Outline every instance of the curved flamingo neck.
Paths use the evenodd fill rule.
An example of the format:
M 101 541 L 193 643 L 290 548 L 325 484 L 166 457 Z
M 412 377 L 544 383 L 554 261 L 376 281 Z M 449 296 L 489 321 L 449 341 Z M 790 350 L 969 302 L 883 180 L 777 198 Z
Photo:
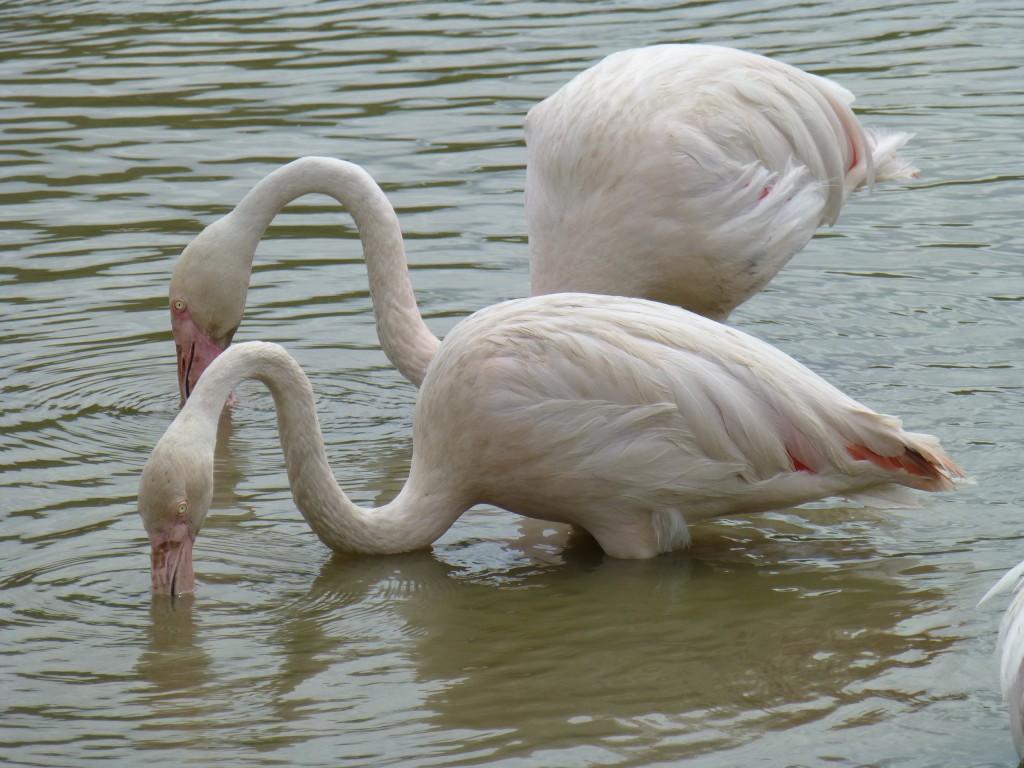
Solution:
M 421 317 L 411 283 L 400 225 L 393 208 L 384 193 L 368 173 L 355 164 L 327 157 L 303 157 L 279 168 L 260 181 L 225 218 L 230 219 L 234 229 L 244 237 L 253 238 L 249 259 L 250 268 L 256 245 L 277 213 L 293 200 L 310 193 L 324 193 L 338 201 L 352 216 L 361 240 L 379 339 L 386 355 L 406 379 L 419 386 L 440 342 L 429 330 Z
M 310 382 L 293 358 L 278 345 L 262 342 L 236 344 L 217 358 L 204 375 L 168 433 L 185 431 L 197 440 L 215 441 L 216 425 L 227 395 L 245 380 L 256 379 L 265 384 L 273 396 L 290 485 L 296 506 L 318 537 L 329 547 L 340 552 L 379 554 L 393 553 L 425 548 L 445 532 L 466 508 L 448 488 L 449 480 L 419 471 L 414 460 L 412 473 L 399 495 L 390 503 L 375 509 L 354 505 L 336 480 L 327 458 Z M 172 438 L 167 442 L 172 445 L 183 443 Z M 182 444 L 192 447 L 193 440 L 187 440 Z M 208 454 L 212 461 L 212 441 Z

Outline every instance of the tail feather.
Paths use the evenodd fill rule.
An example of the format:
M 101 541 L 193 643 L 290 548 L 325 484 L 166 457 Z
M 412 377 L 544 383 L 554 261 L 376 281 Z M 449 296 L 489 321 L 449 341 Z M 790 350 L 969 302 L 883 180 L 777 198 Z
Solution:
M 892 471 L 902 471 L 911 476 L 905 484 L 925 491 L 942 491 L 955 489 L 954 478 L 962 478 L 966 475 L 939 449 L 937 440 L 930 436 L 907 433 L 907 437 L 911 438 L 901 454 L 893 455 L 882 455 L 863 445 L 853 444 L 847 446 L 847 453 L 855 460 L 868 461 L 881 468 Z
M 890 132 L 871 128 L 867 128 L 868 140 L 871 151 L 874 170 L 874 181 L 880 182 L 918 177 L 918 169 L 899 156 L 897 152 L 912 138 L 912 134 L 901 132 Z

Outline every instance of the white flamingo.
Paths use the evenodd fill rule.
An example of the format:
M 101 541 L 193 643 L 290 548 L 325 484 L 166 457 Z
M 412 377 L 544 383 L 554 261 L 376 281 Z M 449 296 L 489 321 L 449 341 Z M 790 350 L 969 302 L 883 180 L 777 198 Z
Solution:
M 1024 759 L 1024 588 L 1024 561 L 1005 574 L 981 599 L 980 604 L 1001 593 L 1012 592 L 1013 597 L 1001 621 L 999 633 L 1000 677 L 1002 695 L 1009 708 L 1011 729 L 1018 756 Z
M 782 508 L 833 495 L 885 494 L 900 485 L 927 491 L 949 490 L 960 472 L 942 452 L 935 437 L 905 432 L 896 418 L 878 414 L 852 400 L 784 353 L 746 334 L 675 307 L 639 299 L 585 294 L 557 294 L 510 301 L 484 309 L 462 321 L 446 338 L 428 367 L 415 408 L 411 470 L 405 486 L 393 501 L 378 509 L 359 508 L 345 496 L 328 465 L 310 384 L 294 360 L 278 345 L 257 342 L 232 346 L 212 363 L 145 465 L 140 481 L 139 510 L 152 545 L 153 589 L 175 594 L 193 589 L 192 545 L 211 503 L 216 426 L 227 395 L 245 378 L 264 381 L 275 399 L 280 435 L 295 503 L 319 538 L 335 551 L 365 553 L 392 553 L 428 547 L 474 504 L 487 503 L 534 518 L 577 526 L 589 532 L 610 557 L 645 558 L 686 546 L 690 523 L 704 518 Z
M 527 118 L 527 218 L 529 227 L 532 293 L 572 290 L 643 297 L 676 304 L 720 320 L 767 282 L 811 236 L 820 223 L 833 223 L 850 191 L 875 180 L 905 177 L 914 171 L 894 155 L 906 134 L 879 135 L 862 129 L 849 107 L 853 95 L 833 82 L 754 54 L 713 46 L 668 45 L 614 53 L 533 108 Z M 179 384 L 183 401 L 208 363 L 228 345 L 241 321 L 255 248 L 275 215 L 291 201 L 310 192 L 331 195 L 351 212 L 362 237 L 382 348 L 404 376 L 418 386 L 439 342 L 421 321 L 406 270 L 400 226 L 384 196 L 348 165 L 328 158 L 303 158 L 273 172 L 255 186 L 234 210 L 205 229 L 184 249 L 169 286 L 172 324 L 178 350 Z M 401 282 L 394 304 L 381 305 L 377 298 L 382 280 Z

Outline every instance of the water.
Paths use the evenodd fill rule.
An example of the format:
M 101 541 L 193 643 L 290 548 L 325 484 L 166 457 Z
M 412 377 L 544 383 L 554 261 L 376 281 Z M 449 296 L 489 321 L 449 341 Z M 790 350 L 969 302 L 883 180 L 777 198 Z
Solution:
M 0 533 L 0 760 L 8 765 L 596 766 L 759 765 L 1005 766 L 1015 763 L 992 657 L 1001 604 L 975 609 L 975 601 L 1003 570 L 1022 559 L 1022 447 L 1020 218 L 1023 12 L 1015 1 L 935 2 L 868 8 L 859 3 L 372 3 L 168 2 L 8 2 L 0 10 L 0 168 L 5 221 L 0 271 L 2 529 Z M 821 233 L 764 292 L 734 314 L 734 323 L 789 351 L 866 403 L 937 435 L 977 483 L 912 510 L 872 511 L 831 504 L 698 526 L 692 551 L 643 563 L 615 562 L 566 539 L 564 531 L 481 506 L 466 516 L 429 552 L 390 558 L 342 558 L 325 551 L 293 510 L 267 395 L 253 386 L 224 428 L 214 509 L 196 547 L 198 594 L 172 604 L 149 597 L 147 546 L 134 506 L 138 471 L 178 407 L 172 346 L 167 325 L 166 285 L 179 249 L 267 172 L 300 154 L 328 154 L 360 162 L 387 189 L 404 226 L 418 299 L 432 329 L 441 335 L 470 310 L 528 292 L 521 127 L 526 109 L 611 50 L 667 41 L 723 43 L 770 54 L 848 85 L 866 122 L 917 134 L 906 154 L 923 170 L 920 180 L 856 195 L 834 229 Z M 330 200 L 307 197 L 278 217 L 257 255 L 246 320 L 237 337 L 286 343 L 312 377 L 333 465 L 358 502 L 393 497 L 407 473 L 413 392 L 377 348 L 359 245 L 349 221 Z

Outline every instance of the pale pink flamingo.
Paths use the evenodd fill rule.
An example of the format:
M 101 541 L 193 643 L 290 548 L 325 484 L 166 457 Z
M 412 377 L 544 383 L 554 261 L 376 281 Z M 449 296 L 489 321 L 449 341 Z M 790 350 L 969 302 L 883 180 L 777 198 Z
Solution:
M 552 294 L 496 304 L 463 320 L 444 340 L 427 368 L 415 409 L 411 470 L 405 486 L 393 501 L 376 510 L 357 507 L 343 493 L 328 463 L 309 382 L 294 360 L 278 345 L 256 341 L 231 347 L 212 363 L 146 463 L 140 482 L 139 510 L 152 545 L 152 584 L 157 593 L 179 593 L 193 589 L 192 546 L 211 504 L 216 427 L 227 396 L 244 379 L 259 379 L 271 390 L 277 409 L 279 430 L 295 504 L 323 543 L 340 552 L 385 554 L 429 547 L 468 508 L 484 502 L 533 518 L 569 524 L 588 531 L 608 555 L 619 558 L 646 558 L 687 546 L 690 524 L 705 518 L 783 508 L 834 495 L 885 497 L 902 486 L 928 491 L 950 490 L 960 473 L 931 436 L 905 432 L 896 418 L 878 414 L 849 398 L 786 354 L 744 333 L 676 307 L 640 299 L 584 294 Z
M 526 120 L 527 163 L 526 210 L 530 242 L 532 294 L 571 290 L 643 297 L 675 304 L 720 321 L 764 286 L 809 240 L 820 224 L 833 225 L 852 190 L 877 181 L 908 178 L 917 172 L 895 154 L 910 136 L 904 133 L 884 133 L 863 128 L 851 110 L 853 95 L 837 83 L 754 53 L 712 45 L 659 45 L 613 53 L 531 109 Z

